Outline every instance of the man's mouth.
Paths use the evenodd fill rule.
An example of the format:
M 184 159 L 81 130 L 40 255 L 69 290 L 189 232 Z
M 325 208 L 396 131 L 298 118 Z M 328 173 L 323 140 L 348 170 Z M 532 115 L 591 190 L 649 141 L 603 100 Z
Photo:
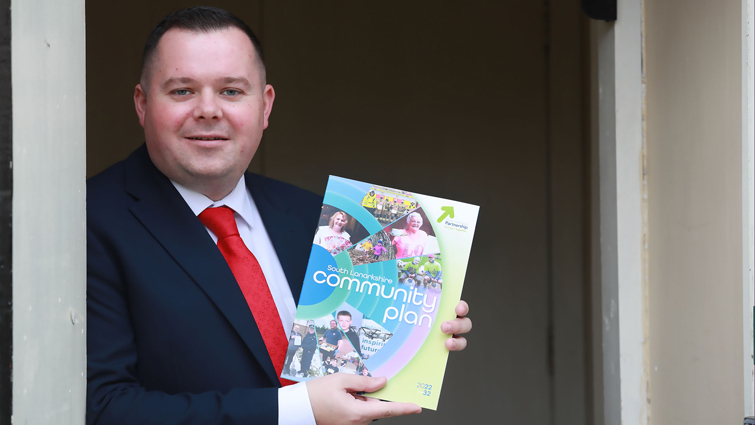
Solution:
M 211 140 L 228 140 L 227 138 L 221 137 L 212 136 L 208 137 L 187 137 L 188 139 L 197 140 L 202 140 L 206 141 Z

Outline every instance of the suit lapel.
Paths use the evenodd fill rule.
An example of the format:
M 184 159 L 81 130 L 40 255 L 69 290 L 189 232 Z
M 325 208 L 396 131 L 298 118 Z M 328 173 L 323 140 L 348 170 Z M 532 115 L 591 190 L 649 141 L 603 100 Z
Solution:
M 171 256 L 201 288 L 228 320 L 263 367 L 273 384 L 279 381 L 261 335 L 242 293 L 231 271 L 222 255 L 203 226 L 168 179 L 152 163 L 147 153 L 146 147 L 142 146 L 130 156 L 127 165 L 126 190 L 138 200 L 130 210 Z
M 304 277 L 311 248 L 311 239 L 307 235 L 311 234 L 313 229 L 308 229 L 302 221 L 291 213 L 290 209 L 297 205 L 280 205 L 276 200 L 276 196 L 265 183 L 265 179 L 254 174 L 246 173 L 246 185 L 253 198 L 285 274 L 293 296 L 297 304 L 300 296 Z

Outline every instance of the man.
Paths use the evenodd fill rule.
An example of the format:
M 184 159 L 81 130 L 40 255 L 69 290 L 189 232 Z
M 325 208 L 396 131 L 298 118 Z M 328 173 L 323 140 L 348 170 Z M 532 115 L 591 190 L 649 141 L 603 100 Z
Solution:
M 337 346 L 342 337 L 341 333 L 338 331 L 337 326 L 336 320 L 330 320 L 330 328 L 325 332 L 323 336 L 324 342 L 337 348 Z M 331 351 L 323 351 L 323 355 L 322 357 L 323 363 L 328 363 L 330 359 L 334 357 L 335 352 L 335 348 Z
M 411 263 L 405 263 L 401 271 L 399 278 L 399 282 L 404 282 L 408 279 L 416 279 L 419 270 L 419 266 L 420 258 L 416 256 Z
M 357 391 L 373 392 L 385 384 L 385 379 L 334 375 L 283 388 L 279 377 L 286 351 L 285 329 L 291 328 L 321 203 L 319 197 L 286 184 L 245 172 L 267 126 L 276 92 L 265 81 L 265 69 L 258 40 L 243 22 L 219 8 L 189 8 L 168 16 L 152 31 L 145 46 L 141 79 L 134 92 L 136 112 L 145 132 L 145 144 L 129 157 L 88 181 L 88 359 L 87 424 L 147 424 L 336 423 L 346 416 L 365 424 L 375 418 L 420 412 L 417 405 L 380 402 L 358 396 Z M 468 319 L 459 318 L 442 324 L 444 333 L 465 333 L 472 326 Z M 466 339 L 449 338 L 445 345 L 452 350 L 464 349 Z M 466 305 L 461 303 L 456 313 L 466 315 Z M 271 308 L 257 308 L 257 301 Z
M 308 376 L 309 371 L 312 359 L 317 349 L 317 339 L 314 326 L 310 325 L 308 331 L 303 340 L 302 344 L 303 352 L 300 372 L 304 377 Z
M 423 265 L 420 269 L 420 273 L 426 273 L 425 286 L 428 287 L 430 286 L 442 288 L 442 268 L 439 262 L 435 261 L 435 254 L 428 254 L 428 262 Z
M 375 210 L 377 202 L 375 191 L 371 190 L 370 192 L 365 195 L 361 203 L 362 206 L 370 212 L 370 214 L 374 215 Z

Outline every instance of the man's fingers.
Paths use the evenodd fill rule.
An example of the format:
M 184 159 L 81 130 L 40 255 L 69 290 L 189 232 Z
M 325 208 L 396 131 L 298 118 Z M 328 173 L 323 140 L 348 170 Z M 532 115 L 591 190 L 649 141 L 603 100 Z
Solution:
M 467 315 L 469 312 L 469 307 L 467 303 L 463 300 L 460 300 L 455 310 L 457 316 L 463 317 Z
M 453 337 L 446 340 L 445 344 L 446 348 L 450 351 L 460 351 L 466 348 L 467 344 L 466 338 L 456 336 L 458 337 Z
M 359 375 L 353 375 L 342 373 L 337 374 L 341 380 L 341 385 L 347 390 L 357 392 L 366 392 L 368 393 L 376 391 L 386 385 L 387 379 L 384 377 L 371 377 Z
M 307 381 L 307 390 L 315 419 L 318 424 L 358 424 L 367 425 L 374 419 L 410 414 L 421 413 L 421 408 L 414 404 L 383 402 L 375 399 L 363 397 L 355 394 L 355 392 L 367 391 L 374 391 L 384 386 L 387 380 L 383 377 L 376 378 L 339 373 Z
M 460 300 L 455 310 L 458 318 L 442 323 L 441 328 L 442 332 L 449 334 L 461 334 L 468 333 L 472 328 L 472 320 L 465 316 L 469 313 L 469 306 L 464 300 Z
M 443 333 L 450 334 L 462 334 L 470 332 L 472 328 L 472 323 L 471 319 L 464 317 L 466 318 L 459 318 L 445 322 L 441 325 L 441 329 Z
M 443 332 L 454 336 L 446 340 L 445 345 L 449 351 L 460 351 L 466 348 L 467 344 L 467 339 L 457 335 L 470 332 L 472 328 L 472 320 L 465 316 L 469 313 L 469 305 L 461 299 L 455 310 L 458 318 L 442 323 L 441 328 L 442 332 Z
M 375 418 L 386 418 L 404 415 L 421 413 L 421 409 L 419 405 L 409 403 L 386 402 L 375 399 L 368 399 L 364 405 L 368 416 Z

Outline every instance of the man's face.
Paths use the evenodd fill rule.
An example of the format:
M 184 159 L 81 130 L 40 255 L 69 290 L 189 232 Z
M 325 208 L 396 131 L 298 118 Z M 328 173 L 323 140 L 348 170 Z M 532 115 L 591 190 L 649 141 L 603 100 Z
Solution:
M 330 327 L 333 331 L 336 327 L 336 322 L 335 320 L 331 320 L 330 325 Z
M 274 98 L 273 86 L 264 84 L 253 46 L 247 35 L 234 27 L 209 33 L 170 29 L 161 39 L 143 82 L 148 87 L 136 86 L 134 100 L 140 123 L 144 128 L 147 147 L 152 160 L 160 171 L 176 182 L 216 200 L 230 192 L 248 166 L 259 144 L 263 131 L 267 126 Z
M 347 331 L 350 329 L 350 325 L 353 319 L 349 316 L 343 315 L 337 317 L 340 326 L 342 330 Z

